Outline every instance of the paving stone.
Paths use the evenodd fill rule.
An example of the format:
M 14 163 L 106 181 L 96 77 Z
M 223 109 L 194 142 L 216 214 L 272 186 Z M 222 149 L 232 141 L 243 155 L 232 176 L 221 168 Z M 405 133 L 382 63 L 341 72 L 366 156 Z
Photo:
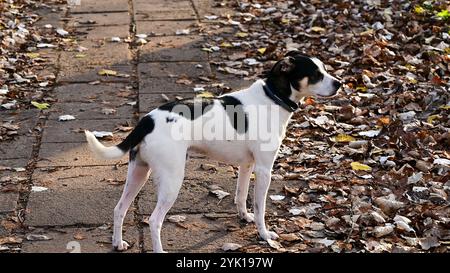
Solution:
M 126 166 L 121 166 L 116 169 L 114 166 L 95 166 L 88 167 L 37 169 L 33 175 L 32 179 L 33 185 L 46 187 L 48 190 L 37 192 L 31 192 L 27 206 L 26 224 L 30 226 L 59 226 L 81 224 L 104 224 L 113 222 L 113 210 L 120 198 L 123 186 L 126 176 Z M 130 210 L 126 218 L 127 223 L 133 219 L 133 214 Z M 119 183 L 119 185 L 114 185 L 111 183 Z
M 128 77 L 132 74 L 132 70 L 131 66 L 115 66 L 117 65 L 109 66 L 97 66 L 89 67 L 75 66 L 77 67 L 69 66 L 63 66 L 62 64 L 57 80 L 58 83 L 89 82 L 97 81 L 106 82 L 117 82 L 130 83 L 130 78 Z M 114 70 L 119 74 L 128 75 L 123 77 L 113 76 L 102 76 L 97 74 L 103 69 Z
M 12 168 L 27 168 L 28 160 L 24 158 L 20 159 L 0 160 L 0 168 L 2 169 L 0 172 L 0 213 L 11 212 L 15 210 L 19 195 L 22 183 L 27 180 L 27 175 L 25 171 L 20 171 L 18 172 L 12 169 Z M 5 168 L 11 168 L 11 169 L 7 169 Z
M 58 120 L 59 116 L 64 115 L 73 115 L 77 120 L 98 119 L 105 119 L 128 118 L 133 118 L 134 107 L 126 103 L 136 101 L 134 100 L 121 99 L 116 97 L 115 101 L 110 102 L 98 103 L 58 103 L 53 106 L 49 118 L 51 120 Z M 115 113 L 107 114 L 102 113 L 107 109 L 112 109 L 117 111 Z M 62 122 L 65 123 L 70 123 L 74 121 L 72 121 Z
M 174 63 L 170 62 L 163 62 L 161 63 L 155 62 L 151 63 L 140 63 L 138 66 L 138 71 L 140 79 L 144 79 L 150 77 L 175 77 L 186 76 L 190 78 L 197 78 L 201 76 L 211 77 L 211 70 L 208 63 L 204 62 L 178 62 Z M 197 67 L 197 65 L 201 65 L 201 68 Z
M 19 136 L 11 140 L 2 141 L 0 148 L 0 160 L 6 159 L 29 158 L 31 157 L 34 141 L 35 143 L 35 136 Z
M 151 11 L 160 11 L 164 10 L 171 11 L 175 11 L 179 9 L 192 9 L 191 1 L 187 0 L 168 0 L 164 1 L 156 0 L 134 0 L 133 3 L 135 10 L 144 11 L 150 10 Z
M 105 253 L 114 252 L 111 244 L 112 236 L 112 231 L 110 228 L 105 231 L 102 227 L 82 228 L 62 228 L 49 230 L 37 229 L 30 232 L 32 234 L 44 234 L 53 239 L 46 241 L 29 241 L 23 240 L 21 253 L 67 253 L 71 252 L 76 253 Z M 139 252 L 139 233 L 136 227 L 129 225 L 124 225 L 123 234 L 123 239 L 131 244 L 133 246 L 125 252 L 127 253 L 134 253 Z
M 216 3 L 218 3 L 213 0 L 194 0 L 192 1 L 199 15 L 200 19 L 200 20 L 208 22 L 209 21 L 204 19 L 205 15 L 215 15 L 223 18 L 227 18 L 229 16 L 236 16 L 236 11 L 231 8 L 223 7 L 216 5 Z
M 27 134 L 35 128 L 40 112 L 38 109 L 30 109 L 26 110 L 0 111 L 0 121 L 5 122 L 12 122 L 15 124 L 19 125 L 19 129 L 17 130 L 19 135 Z
M 88 148 L 87 143 L 78 143 L 42 143 L 41 145 L 37 163 L 37 167 L 62 166 L 82 166 L 105 165 L 125 164 L 128 160 L 127 156 L 126 156 L 119 160 L 109 160 L 97 159 Z M 111 146 L 120 143 L 120 139 L 113 142 L 103 141 L 104 145 Z
M 139 94 L 158 94 L 177 93 L 183 95 L 186 93 L 192 93 L 195 86 L 195 84 L 189 85 L 182 84 L 180 83 L 176 83 L 177 79 L 173 78 L 157 78 L 141 77 L 140 80 L 139 90 Z
M 127 44 L 115 43 L 105 43 L 83 42 L 80 44 L 89 49 L 83 53 L 75 52 L 62 52 L 60 59 L 60 71 L 58 77 L 58 82 L 89 82 L 97 80 L 115 82 L 128 82 L 131 80 L 127 77 L 109 76 L 102 76 L 97 73 L 101 70 L 106 69 L 113 70 L 123 74 L 131 75 L 131 57 Z M 79 54 L 82 54 L 83 58 L 78 58 Z
M 136 20 L 178 20 L 197 19 L 196 14 L 190 2 L 191 1 L 171 1 L 139 0 L 135 0 L 134 3 L 135 16 Z
M 161 238 L 164 250 L 171 252 L 224 252 L 221 247 L 226 243 L 237 243 L 244 246 L 257 243 L 256 227 L 252 224 L 240 225 L 239 221 L 235 215 L 225 215 L 225 218 L 217 218 L 217 220 L 211 220 L 206 218 L 201 214 L 187 214 L 185 223 L 177 224 L 165 221 L 162 227 Z M 144 250 L 148 252 L 152 252 L 152 245 L 151 240 L 150 229 L 147 225 L 144 229 Z M 234 231 L 228 231 L 231 227 Z
M 140 49 L 140 56 L 139 58 L 141 62 L 161 62 L 168 61 L 187 62 L 191 61 L 196 62 L 203 61 L 207 61 L 208 57 L 206 52 L 201 50 L 204 42 L 203 38 L 199 36 L 166 36 L 162 37 L 155 37 L 152 39 Z
M 17 192 L 0 192 L 0 213 L 5 213 L 14 211 L 16 207 L 19 195 L 19 193 Z M 1 186 L 0 188 L 1 190 Z
M 64 23 L 61 19 L 61 17 L 64 17 L 64 13 L 65 12 L 56 10 L 50 7 L 41 6 L 41 7 L 34 12 L 40 16 L 40 20 L 35 23 L 35 27 L 36 26 L 41 29 L 44 25 L 51 24 L 54 28 L 63 27 Z
M 11 111 L 7 111 L 3 112 L 0 116 L 0 120 L 3 122 L 13 122 L 13 124 L 19 125 L 18 135 L 13 138 L 14 139 L 2 141 L 0 148 L 0 159 L 7 159 L 24 158 L 29 159 L 32 153 L 33 145 L 35 141 L 35 137 L 33 133 L 33 130 L 36 125 L 40 112 L 40 111 L 32 109 L 31 110 Z
M 17 159 L 0 159 L 0 166 L 4 167 L 15 168 L 24 168 L 26 167 L 28 163 L 28 159 L 26 158 L 21 158 Z M 3 176 L 3 173 L 2 174 Z
M 3 237 L 5 237 L 9 235 L 9 233 L 8 229 L 7 229 L 2 225 L 0 225 L 0 238 Z M 0 222 L 1 222 L 7 219 L 6 215 L 4 215 L 0 214 Z
M 187 29 L 191 28 L 198 22 L 194 20 L 185 20 L 183 21 L 136 21 L 136 33 L 140 34 L 144 34 L 160 36 L 165 35 L 175 35 L 177 30 Z
M 81 102 L 90 103 L 94 102 L 105 103 L 103 102 L 111 103 L 117 100 L 122 100 L 122 97 L 127 99 L 127 101 L 131 101 L 135 100 L 134 96 L 133 91 L 127 89 L 128 85 L 121 83 L 106 83 L 91 85 L 93 84 L 81 83 L 76 83 L 72 84 L 67 84 L 58 86 L 54 89 L 54 93 L 58 102 Z
M 130 25 L 130 16 L 128 12 L 116 12 L 114 13 L 85 13 L 73 14 L 69 17 L 70 19 L 68 23 L 68 27 L 81 27 L 102 26 L 125 25 Z
M 197 19 L 197 17 L 194 10 L 190 9 L 177 10 L 173 11 L 168 10 L 156 11 L 144 11 L 136 10 L 135 8 L 135 16 L 136 20 L 141 20 L 139 21 L 148 20 L 150 21 L 155 20 L 193 20 Z
M 37 79 L 41 82 L 48 81 L 50 78 L 52 82 L 55 77 L 56 77 L 58 73 L 58 69 L 56 65 L 57 64 L 51 64 L 50 61 L 47 63 L 43 63 L 40 68 L 36 66 L 35 75 Z M 48 86 L 44 89 L 49 91 L 52 87 L 53 86 Z M 55 57 L 54 62 L 56 63 L 57 61 L 57 57 Z
M 131 55 L 128 49 L 128 45 L 123 43 L 101 42 L 95 42 L 85 41 L 80 43 L 80 45 L 88 49 L 88 50 L 81 52 L 62 52 L 60 61 L 62 65 L 67 66 L 86 66 L 90 67 L 113 66 L 120 66 L 129 65 L 131 62 Z M 84 58 L 78 58 L 80 53 Z
M 2 170 L 0 173 L 0 213 L 8 213 L 14 211 L 16 208 L 22 183 L 27 180 L 27 176 L 26 172 L 18 172 L 13 170 Z M 25 168 L 27 165 L 27 159 L 13 159 L 11 160 L 0 160 L 0 165 L 3 169 L 3 167 L 14 168 Z
M 152 110 L 168 102 L 163 98 L 161 94 L 140 94 L 139 97 L 139 112 L 142 113 L 147 113 Z M 165 94 L 169 99 L 169 101 L 175 101 L 177 96 L 178 97 L 187 98 L 195 97 L 196 94 L 192 92 L 193 93 L 183 93 L 182 96 L 181 96 L 176 93 L 169 93 Z
M 106 1 L 90 0 L 80 0 L 80 5 L 75 5 L 71 7 L 70 12 L 71 13 L 82 13 L 105 12 L 114 12 L 118 11 L 127 12 L 128 10 L 128 1 L 126 0 L 110 0 Z
M 129 25 L 118 25 L 116 26 L 102 26 L 94 27 L 96 26 L 82 27 L 76 29 L 76 30 L 80 40 L 95 41 L 102 40 L 110 42 L 111 37 L 115 37 L 126 38 L 129 34 Z
M 131 119 L 99 119 L 95 120 L 75 120 L 63 122 L 52 120 L 48 121 L 44 130 L 41 143 L 52 142 L 62 143 L 73 142 L 78 142 L 82 143 L 86 142 L 84 130 L 113 132 L 115 136 L 116 139 L 124 138 L 130 132 L 114 132 L 119 126 L 132 126 L 133 122 Z

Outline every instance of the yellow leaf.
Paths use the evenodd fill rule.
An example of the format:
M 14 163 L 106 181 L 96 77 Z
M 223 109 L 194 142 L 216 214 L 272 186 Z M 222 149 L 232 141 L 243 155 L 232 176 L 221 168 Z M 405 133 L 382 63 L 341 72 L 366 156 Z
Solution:
M 416 71 L 416 67 L 410 64 L 406 64 L 405 67 L 410 71 L 416 72 L 414 71 Z
M 115 76 L 117 75 L 117 71 L 105 69 L 103 69 L 99 71 L 98 74 L 102 76 Z
M 365 92 L 366 92 L 368 88 L 364 86 L 358 86 L 357 88 L 356 86 L 356 91 Z
M 425 13 L 425 9 L 418 5 L 417 4 L 414 8 L 414 12 L 417 14 L 421 14 Z
M 210 48 L 203 48 L 200 50 L 212 53 L 214 51 Z
M 260 54 L 264 54 L 266 52 L 266 48 L 260 48 L 257 50 Z
M 208 91 L 204 91 L 206 92 L 202 92 L 197 95 L 196 96 L 196 97 L 203 98 L 214 98 L 215 96 L 215 95 Z
M 242 32 L 237 32 L 235 36 L 242 38 L 244 38 L 248 36 L 248 33 Z
M 315 27 L 311 27 L 311 31 L 316 32 L 326 32 L 326 29 L 325 29 L 321 27 L 313 26 Z
M 439 107 L 440 109 L 449 110 L 450 109 L 450 105 L 443 105 Z
M 75 58 L 84 58 L 88 55 L 84 54 L 77 54 L 76 53 Z
M 290 20 L 286 18 L 284 18 L 280 21 L 284 24 L 289 24 Z
M 356 171 L 370 171 L 373 169 L 369 166 L 364 164 L 362 164 L 358 162 L 352 162 L 351 165 L 352 169 Z
M 343 134 L 339 134 L 333 138 L 333 141 L 336 142 L 347 142 L 353 141 L 357 140 L 353 137 L 349 135 Z
M 39 103 L 35 101 L 31 101 L 31 104 L 37 108 L 41 110 L 48 109 L 48 107 L 51 106 L 47 103 Z
M 219 46 L 224 47 L 232 47 L 232 45 L 231 44 L 227 42 L 224 42 Z
M 370 35 L 374 33 L 374 30 L 373 29 L 369 29 L 365 31 L 360 33 L 361 37 L 362 36 Z
M 26 56 L 32 59 L 40 57 L 40 54 L 38 53 L 26 53 Z
M 427 118 L 427 122 L 431 124 L 433 124 L 433 123 L 435 120 L 440 118 L 440 115 L 431 115 Z

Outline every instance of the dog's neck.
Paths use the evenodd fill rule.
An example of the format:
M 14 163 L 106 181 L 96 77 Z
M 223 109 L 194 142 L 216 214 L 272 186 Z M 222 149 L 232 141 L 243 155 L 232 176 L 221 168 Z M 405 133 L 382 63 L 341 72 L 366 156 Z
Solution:
M 294 91 L 289 80 L 283 77 L 275 79 L 269 76 L 264 82 L 265 82 L 264 90 L 267 96 L 273 100 L 275 104 L 280 105 L 285 111 L 293 112 L 299 108 L 297 103 L 301 98 L 296 97 L 298 92 Z

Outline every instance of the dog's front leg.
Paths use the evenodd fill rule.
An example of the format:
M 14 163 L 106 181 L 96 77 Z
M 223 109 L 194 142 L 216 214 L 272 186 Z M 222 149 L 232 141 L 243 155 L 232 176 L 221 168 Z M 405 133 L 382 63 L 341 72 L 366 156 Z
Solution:
M 276 233 L 268 230 L 265 223 L 265 219 L 266 199 L 271 180 L 271 172 L 272 164 L 259 165 L 256 163 L 255 171 L 256 177 L 256 182 L 254 192 L 254 207 L 255 221 L 260 237 L 266 241 L 270 239 L 274 240 L 279 237 Z
M 248 164 L 244 164 L 239 167 L 239 170 L 237 186 L 235 198 L 235 203 L 237 207 L 239 217 L 247 222 L 254 222 L 254 213 L 248 213 L 247 208 L 247 204 L 246 204 L 248 193 L 250 181 L 251 174 L 254 167 L 253 162 Z

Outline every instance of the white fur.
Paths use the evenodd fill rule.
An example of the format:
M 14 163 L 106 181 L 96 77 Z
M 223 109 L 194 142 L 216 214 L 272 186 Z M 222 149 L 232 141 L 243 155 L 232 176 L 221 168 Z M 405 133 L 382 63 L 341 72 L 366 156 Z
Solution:
M 106 147 L 98 141 L 94 134 L 86 130 L 85 131 L 85 135 L 89 146 L 91 150 L 95 155 L 101 159 L 116 159 L 124 156 L 125 154 L 124 152 L 115 146 L 107 147 Z
M 324 67 L 324 65 L 319 59 L 315 58 L 311 58 L 311 59 L 319 68 L 319 69 L 324 76 L 323 80 L 317 83 L 312 85 L 308 85 L 307 88 L 313 95 L 324 96 L 329 96 L 334 95 L 335 91 L 333 87 L 333 82 L 338 80 L 327 72 Z

